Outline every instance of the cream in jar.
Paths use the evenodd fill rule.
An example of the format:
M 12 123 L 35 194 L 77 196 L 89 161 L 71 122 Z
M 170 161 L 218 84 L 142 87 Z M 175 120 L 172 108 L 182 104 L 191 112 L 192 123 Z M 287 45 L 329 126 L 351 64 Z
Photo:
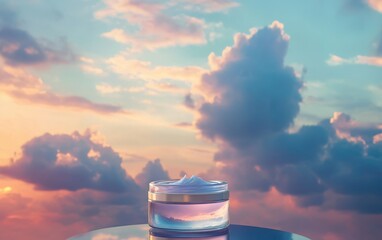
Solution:
M 229 202 L 229 198 L 228 183 L 221 181 L 207 181 L 195 176 L 188 178 L 185 176 L 177 181 L 155 181 L 150 183 L 148 195 L 148 222 L 151 227 L 176 231 L 212 231 L 226 228 L 229 224 L 229 216 L 228 212 Z

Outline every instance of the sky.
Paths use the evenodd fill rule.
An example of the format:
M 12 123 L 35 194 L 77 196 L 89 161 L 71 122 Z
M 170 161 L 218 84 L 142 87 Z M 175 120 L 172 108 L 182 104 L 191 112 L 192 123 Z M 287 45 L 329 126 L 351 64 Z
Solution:
M 97 228 L 146 222 L 148 182 L 160 179 L 178 179 L 185 174 L 228 181 L 230 188 L 230 216 L 233 223 L 259 226 L 295 232 L 317 240 L 374 239 L 382 235 L 382 0 L 322 0 L 302 1 L 258 0 L 250 1 L 228 0 L 76 0 L 58 1 L 36 0 L 0 0 L 0 239 L 62 239 Z

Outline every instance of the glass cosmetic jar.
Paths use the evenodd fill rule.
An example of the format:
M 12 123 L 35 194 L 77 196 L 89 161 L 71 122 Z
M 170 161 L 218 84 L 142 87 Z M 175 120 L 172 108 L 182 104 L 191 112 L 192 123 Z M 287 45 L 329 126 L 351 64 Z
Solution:
M 221 181 L 206 181 L 198 177 L 192 176 L 190 179 L 185 176 L 181 180 L 175 181 L 155 181 L 150 183 L 148 195 L 148 222 L 151 227 L 173 231 L 194 232 L 209 231 L 213 231 L 226 228 L 229 224 L 229 216 L 228 212 L 229 202 L 229 198 L 228 183 Z

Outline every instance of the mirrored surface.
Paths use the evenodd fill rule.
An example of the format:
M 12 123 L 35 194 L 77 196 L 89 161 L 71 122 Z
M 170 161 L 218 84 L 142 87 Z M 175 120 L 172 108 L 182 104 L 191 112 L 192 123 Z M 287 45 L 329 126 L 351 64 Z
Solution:
M 146 224 L 134 225 L 100 229 L 70 238 L 68 240 L 246 240 L 250 239 L 253 240 L 309 240 L 311 239 L 299 235 L 287 232 L 270 229 L 249 226 L 237 225 L 230 225 L 226 231 L 221 231 L 206 233 L 191 233 L 195 235 L 192 235 L 185 233 L 168 233 L 161 231 L 158 232 L 152 229 Z

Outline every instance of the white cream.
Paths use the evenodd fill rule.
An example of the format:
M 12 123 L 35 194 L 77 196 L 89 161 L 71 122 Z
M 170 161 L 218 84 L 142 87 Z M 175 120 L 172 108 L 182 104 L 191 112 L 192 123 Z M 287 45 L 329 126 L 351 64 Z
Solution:
M 199 177 L 193 175 L 192 177 L 188 178 L 187 179 L 187 175 L 184 176 L 179 180 L 168 184 L 171 185 L 210 185 L 215 183 L 209 181 L 205 181 L 205 180 Z
M 169 194 L 186 193 L 194 194 L 205 193 L 212 193 L 228 191 L 227 184 L 220 181 L 207 181 L 197 176 L 193 176 L 189 178 L 185 175 L 182 179 L 175 181 L 174 180 L 170 181 L 160 181 L 156 182 L 150 186 L 150 191 L 156 193 L 165 193 Z

